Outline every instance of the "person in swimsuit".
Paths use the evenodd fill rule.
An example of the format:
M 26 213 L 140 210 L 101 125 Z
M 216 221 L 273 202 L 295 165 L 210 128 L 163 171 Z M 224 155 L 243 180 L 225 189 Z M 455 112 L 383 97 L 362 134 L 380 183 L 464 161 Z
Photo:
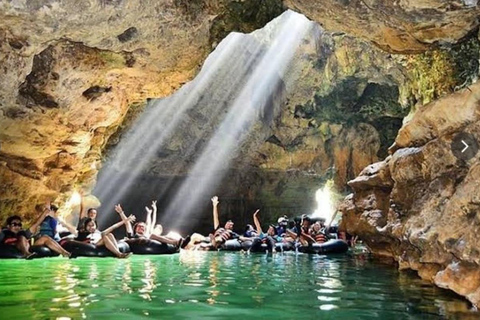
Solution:
M 77 230 L 85 231 L 82 229 L 84 228 L 86 219 L 90 218 L 91 219 L 95 222 L 96 226 L 98 226 L 98 224 L 96 220 L 97 214 L 97 210 L 94 208 L 89 208 L 85 211 L 84 212 L 85 207 L 83 199 L 83 195 L 81 194 L 80 210 L 79 221 L 77 226 Z
M 29 240 L 36 231 L 38 227 L 50 212 L 49 203 L 40 214 L 34 223 L 28 229 L 24 230 L 22 228 L 23 225 L 22 220 L 18 215 L 7 217 L 6 226 L 0 233 L 0 244 L 3 244 L 15 246 L 23 255 L 27 260 L 32 258 L 37 254 L 31 252 Z M 37 239 L 35 243 L 37 245 L 43 245 L 56 252 L 64 256 L 69 257 L 70 253 L 64 250 L 58 243 L 48 236 L 44 235 Z
M 125 221 L 121 221 L 111 226 L 102 232 L 98 230 L 95 222 L 92 218 L 88 218 L 84 221 L 84 225 L 81 230 L 77 230 L 71 225 L 63 221 L 62 222 L 76 238 L 73 240 L 76 241 L 93 244 L 97 247 L 104 246 L 118 258 L 124 258 L 128 257 L 131 253 L 124 253 L 120 252 L 117 241 L 112 232 L 113 231 L 127 222 L 131 222 L 135 220 L 135 215 L 130 215 Z
M 146 207 L 147 215 L 146 222 L 137 222 L 132 228 L 131 222 L 127 221 L 128 219 L 125 214 L 120 204 L 115 205 L 116 212 L 120 215 L 120 217 L 125 223 L 127 234 L 127 238 L 132 239 L 149 239 L 158 241 L 165 244 L 171 244 L 177 246 L 179 249 L 185 242 L 185 245 L 188 243 L 188 239 L 186 243 L 183 238 L 178 239 L 174 239 L 166 236 L 162 236 L 161 233 L 164 229 L 159 225 L 155 225 L 156 221 L 156 214 L 157 212 L 156 201 L 152 201 L 152 209 Z
M 45 246 L 57 253 L 65 257 L 70 257 L 71 253 L 66 250 L 59 244 L 60 238 L 57 228 L 58 222 L 56 218 L 57 216 L 58 207 L 47 202 L 46 206 L 44 208 L 48 213 L 39 225 L 38 230 L 34 237 L 35 241 L 33 245 L 38 246 Z

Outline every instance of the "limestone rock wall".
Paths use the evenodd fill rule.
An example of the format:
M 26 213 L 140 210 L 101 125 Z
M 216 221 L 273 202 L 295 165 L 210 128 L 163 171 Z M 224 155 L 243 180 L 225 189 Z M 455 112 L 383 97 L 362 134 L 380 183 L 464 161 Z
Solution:
M 296 80 L 281 79 L 275 105 L 267 116 L 258 121 L 246 142 L 235 148 L 235 157 L 218 190 L 210 190 L 211 195 L 217 193 L 222 200 L 222 215 L 231 217 L 236 221 L 251 222 L 251 211 L 261 207 L 264 219 L 272 221 L 281 214 L 294 215 L 313 212 L 316 206 L 315 191 L 333 177 L 339 190 L 345 188 L 347 181 L 353 178 L 368 164 L 376 161 L 385 154 L 410 107 L 402 95 L 404 84 L 408 82 L 408 73 L 404 65 L 395 58 L 366 42 L 347 36 L 327 32 L 317 25 L 306 38 L 291 64 L 291 72 Z M 136 182 L 134 190 L 117 200 L 112 200 L 119 192 L 115 189 L 105 192 L 110 180 L 102 176 L 129 175 L 129 169 L 109 154 L 115 164 L 100 173 L 100 181 L 106 180 L 93 192 L 100 195 L 105 210 L 110 211 L 111 203 L 121 201 L 132 213 L 156 198 L 161 202 L 159 215 L 166 225 L 173 219 L 168 212 L 163 212 L 179 183 L 191 169 L 200 153 L 208 142 L 225 114 L 234 103 L 246 80 L 256 67 L 252 52 L 261 52 L 255 45 L 272 37 L 267 34 L 276 28 L 270 24 L 266 30 L 259 30 L 254 34 L 245 35 L 231 60 L 227 61 L 202 92 L 194 97 L 189 96 L 197 84 L 197 80 L 192 81 L 188 90 L 180 89 L 171 99 L 195 104 L 182 117 L 173 136 L 164 142 Z M 204 208 L 196 208 L 195 215 L 198 220 L 208 219 L 211 215 L 207 196 Z M 137 150 L 138 164 L 147 150 Z M 122 138 L 109 141 L 109 146 L 114 147 Z M 240 69 L 237 65 L 237 61 L 245 61 Z M 133 133 L 125 131 L 126 138 Z
M 346 32 L 353 35 L 370 40 L 381 48 L 389 52 L 404 53 L 422 52 L 436 45 L 454 43 L 465 37 L 479 26 L 478 17 L 479 13 L 478 0 L 463 0 L 459 1 L 441 0 L 330 0 L 323 1 L 299 0 L 286 0 L 285 2 L 289 8 L 301 12 L 309 18 L 319 22 L 328 30 Z
M 402 127 L 392 148 L 393 154 L 385 160 L 369 166 L 363 170 L 359 177 L 349 182 L 355 192 L 343 203 L 344 219 L 343 224 L 348 231 L 361 237 L 375 253 L 392 257 L 398 261 L 400 268 L 409 268 L 417 271 L 420 276 L 433 282 L 441 287 L 450 289 L 467 298 L 475 305 L 480 305 L 480 257 L 478 233 L 480 229 L 479 206 L 478 192 L 480 183 L 479 154 L 467 161 L 455 157 L 451 150 L 452 141 L 459 132 L 470 133 L 479 142 L 480 122 L 480 83 L 477 82 L 467 88 L 429 104 L 418 110 L 413 119 Z
M 80 187 L 89 190 L 93 188 L 106 142 L 124 120 L 141 111 L 147 98 L 170 95 L 183 84 L 193 78 L 201 64 L 216 43 L 233 29 L 250 31 L 258 28 L 284 10 L 280 1 L 254 2 L 218 1 L 150 1 L 97 0 L 93 1 L 0 1 L 0 59 L 1 63 L 0 110 L 0 217 L 15 213 L 24 215 L 28 220 L 36 203 L 62 196 L 58 201 L 62 202 L 69 191 Z

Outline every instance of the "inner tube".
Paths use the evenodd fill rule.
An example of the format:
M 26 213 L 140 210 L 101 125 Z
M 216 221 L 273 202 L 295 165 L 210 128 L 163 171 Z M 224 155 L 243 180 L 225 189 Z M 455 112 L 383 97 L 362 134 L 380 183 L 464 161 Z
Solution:
M 166 244 L 155 240 L 145 239 L 130 239 L 126 241 L 130 247 L 131 252 L 135 254 L 146 255 L 173 254 L 178 252 L 178 248 L 170 244 Z
M 295 246 L 293 242 L 278 242 L 275 244 L 275 248 L 277 252 L 290 251 L 294 250 L 295 248 Z
M 0 259 L 18 259 L 23 258 L 23 254 L 14 246 L 13 245 L 9 245 L 1 244 L 0 247 Z M 30 248 L 30 252 L 35 252 L 36 254 L 33 258 L 38 258 L 58 256 L 59 254 L 50 250 L 48 247 L 44 246 L 31 246 Z
M 221 245 L 219 249 L 222 251 L 239 251 L 243 249 L 242 245 L 238 239 L 233 239 L 225 241 L 225 243 Z
M 227 240 L 220 248 L 221 251 L 238 251 L 242 250 L 247 251 L 264 253 L 268 251 L 268 245 L 265 243 L 263 243 L 259 246 L 252 248 L 252 245 L 255 238 L 253 238 L 246 241 L 240 241 L 236 239 L 232 240 Z M 275 245 L 275 249 L 277 252 L 290 251 L 295 249 L 294 244 L 290 242 L 276 242 Z
M 348 245 L 345 241 L 337 239 L 332 239 L 324 243 L 319 244 L 315 243 L 309 246 L 300 246 L 299 251 L 304 253 L 325 254 L 344 253 L 348 251 Z
M 71 252 L 73 257 L 77 257 L 81 256 L 86 257 L 115 257 L 115 255 L 111 252 L 104 246 L 98 247 L 92 244 L 72 240 L 70 241 L 65 241 L 62 245 L 63 248 L 68 251 Z M 126 253 L 130 252 L 130 248 L 128 244 L 122 241 L 118 242 L 119 252 Z

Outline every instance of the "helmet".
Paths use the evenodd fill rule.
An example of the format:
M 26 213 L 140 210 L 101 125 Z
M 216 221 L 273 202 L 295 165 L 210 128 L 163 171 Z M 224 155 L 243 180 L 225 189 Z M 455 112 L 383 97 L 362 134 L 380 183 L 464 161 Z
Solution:
M 287 223 L 288 221 L 289 220 L 285 217 L 280 217 L 277 221 L 278 224 Z

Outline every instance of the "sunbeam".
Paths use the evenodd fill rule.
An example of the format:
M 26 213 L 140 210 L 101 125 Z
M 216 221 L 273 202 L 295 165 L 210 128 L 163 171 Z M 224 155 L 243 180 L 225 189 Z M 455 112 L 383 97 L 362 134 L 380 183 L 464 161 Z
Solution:
M 185 120 L 187 112 L 201 101 L 203 97 L 203 93 L 224 70 L 226 64 L 236 51 L 241 40 L 241 34 L 231 34 L 224 40 L 208 58 L 198 77 L 193 81 L 187 84 L 174 95 L 166 99 L 156 100 L 146 110 L 116 147 L 100 175 L 96 186 L 95 193 L 102 201 L 102 207 L 108 210 L 116 203 L 120 202 L 125 194 L 135 183 L 136 178 L 143 172 L 157 152 L 162 149 L 171 137 Z M 236 60 L 229 64 L 229 72 L 248 72 L 242 67 L 242 63 L 251 64 L 258 54 L 259 47 L 255 45 L 254 51 L 250 47 L 245 54 L 247 61 Z M 218 103 L 212 105 L 211 114 L 215 116 L 218 112 L 222 102 L 230 92 L 223 90 L 216 99 Z M 243 77 L 233 77 L 232 90 L 237 86 Z M 195 150 L 195 143 L 191 143 L 189 150 L 185 150 L 187 154 L 192 154 Z M 128 175 L 120 175 L 124 168 L 128 168 Z M 216 117 L 210 117 L 209 122 L 214 121 Z
M 102 202 L 103 211 L 110 211 L 116 203 L 122 202 L 129 191 L 136 186 L 139 178 L 157 164 L 159 154 L 169 154 L 172 141 L 187 141 L 174 150 L 181 155 L 182 163 L 176 163 L 168 173 L 161 167 L 163 176 L 169 177 L 162 180 L 162 192 L 168 192 L 176 176 L 187 176 L 172 198 L 165 199 L 168 204 L 165 211 L 168 217 L 174 216 L 176 227 L 181 226 L 183 218 L 193 213 L 199 204 L 210 196 L 224 176 L 232 160 L 248 138 L 252 128 L 256 125 L 268 127 L 278 113 L 284 97 L 285 83 L 295 81 L 288 66 L 300 44 L 314 24 L 303 16 L 288 10 L 281 16 L 265 27 L 269 31 L 260 30 L 248 35 L 232 33 L 218 45 L 205 62 L 198 76 L 170 97 L 151 102 L 129 131 L 125 133 L 101 171 L 94 192 Z M 98 220 L 103 221 L 107 215 L 100 215 Z M 165 194 L 157 194 L 156 198 L 161 199 Z
M 166 210 L 167 214 L 175 214 L 175 223 L 173 227 L 177 227 L 183 223 L 183 217 L 191 215 L 199 205 L 200 201 L 205 201 L 210 193 L 216 188 L 226 169 L 252 128 L 255 122 L 259 120 L 266 111 L 265 107 L 273 107 L 266 104 L 271 98 L 276 99 L 279 93 L 278 88 L 293 57 L 304 36 L 308 33 L 312 23 L 304 17 L 293 12 L 287 12 L 285 22 L 260 62 L 249 78 L 247 83 L 238 96 L 223 122 L 217 130 L 172 201 Z M 276 103 L 281 104 L 280 98 Z

